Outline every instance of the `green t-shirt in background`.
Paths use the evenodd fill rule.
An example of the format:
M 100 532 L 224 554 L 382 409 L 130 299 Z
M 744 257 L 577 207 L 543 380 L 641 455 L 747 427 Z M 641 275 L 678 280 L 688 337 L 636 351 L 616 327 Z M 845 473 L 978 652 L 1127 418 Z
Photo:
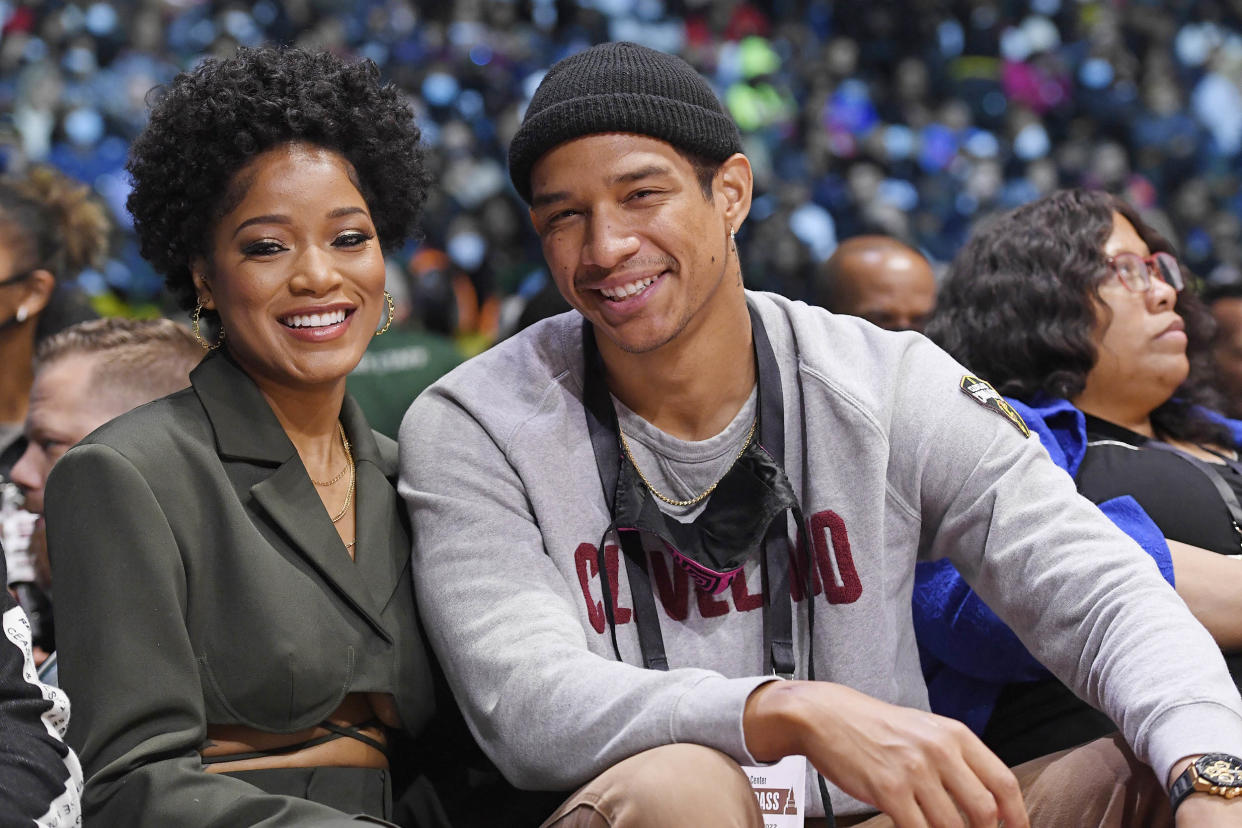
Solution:
M 463 361 L 463 356 L 450 339 L 424 331 L 393 328 L 382 336 L 375 338 L 353 372 L 347 377 L 347 389 L 360 405 L 374 429 L 395 439 L 401 420 L 410 404 L 422 390 Z

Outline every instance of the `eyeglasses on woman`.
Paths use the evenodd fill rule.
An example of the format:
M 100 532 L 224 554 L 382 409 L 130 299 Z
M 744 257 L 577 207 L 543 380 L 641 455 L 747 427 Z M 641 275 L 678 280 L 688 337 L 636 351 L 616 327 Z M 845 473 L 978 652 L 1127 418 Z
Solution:
M 1131 252 L 1122 252 L 1107 258 L 1107 263 L 1116 274 L 1124 286 L 1132 292 L 1145 293 L 1151 289 L 1153 278 L 1158 278 L 1179 292 L 1185 288 L 1185 281 L 1176 257 L 1166 252 L 1158 252 L 1147 257 L 1143 257 Z

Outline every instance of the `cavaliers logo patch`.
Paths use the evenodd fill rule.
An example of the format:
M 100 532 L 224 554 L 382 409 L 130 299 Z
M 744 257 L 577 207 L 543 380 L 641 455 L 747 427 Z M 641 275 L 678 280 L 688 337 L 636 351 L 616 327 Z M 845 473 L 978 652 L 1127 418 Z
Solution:
M 984 407 L 1001 415 L 1008 421 L 1025 437 L 1029 437 L 1030 431 L 1020 415 L 988 382 L 972 375 L 966 375 L 961 378 L 960 388 L 966 395 Z

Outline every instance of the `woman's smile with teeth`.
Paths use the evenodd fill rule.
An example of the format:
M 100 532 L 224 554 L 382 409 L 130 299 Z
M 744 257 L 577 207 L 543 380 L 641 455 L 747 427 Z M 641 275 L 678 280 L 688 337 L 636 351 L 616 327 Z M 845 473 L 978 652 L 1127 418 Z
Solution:
M 284 325 L 295 328 L 306 327 L 322 327 L 337 324 L 344 321 L 346 314 L 346 310 L 337 310 L 324 313 L 310 314 L 302 314 L 285 317 L 281 320 Z
M 601 288 L 600 292 L 607 298 L 614 301 L 619 301 L 637 294 L 655 281 L 657 277 L 652 276 L 616 287 Z

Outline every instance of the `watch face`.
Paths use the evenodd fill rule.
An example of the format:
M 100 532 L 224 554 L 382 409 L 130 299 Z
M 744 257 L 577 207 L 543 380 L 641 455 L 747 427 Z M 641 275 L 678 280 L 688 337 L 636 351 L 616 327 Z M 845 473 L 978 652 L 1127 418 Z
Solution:
M 1196 760 L 1195 765 L 1196 770 L 1200 777 L 1212 785 L 1223 788 L 1233 788 L 1242 789 L 1242 760 L 1227 754 L 1208 754 Z

